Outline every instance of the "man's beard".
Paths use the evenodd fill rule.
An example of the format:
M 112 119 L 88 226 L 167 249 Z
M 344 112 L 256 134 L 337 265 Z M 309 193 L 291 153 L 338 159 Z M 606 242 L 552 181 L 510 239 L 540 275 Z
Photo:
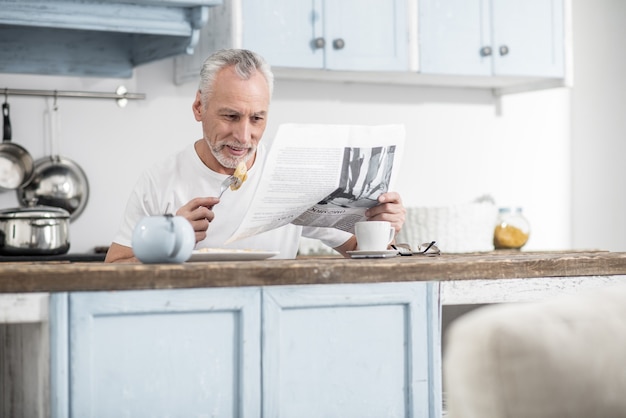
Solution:
M 210 150 L 213 155 L 222 166 L 228 168 L 236 168 L 238 164 L 242 161 L 247 161 L 256 151 L 256 146 L 251 146 L 246 154 L 240 157 L 230 157 L 226 155 L 221 151 L 229 145 L 227 144 L 222 144 L 214 147 L 209 145 Z

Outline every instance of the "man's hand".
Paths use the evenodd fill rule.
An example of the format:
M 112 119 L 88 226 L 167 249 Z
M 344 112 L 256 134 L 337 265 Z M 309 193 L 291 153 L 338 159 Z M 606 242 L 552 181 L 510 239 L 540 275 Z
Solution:
M 176 215 L 185 217 L 191 224 L 194 230 L 196 243 L 205 239 L 207 235 L 207 231 L 211 222 L 214 218 L 213 206 L 219 202 L 219 198 L 215 197 L 204 197 L 193 199 L 176 211 Z
M 404 223 L 405 219 L 406 210 L 403 205 L 400 195 L 395 192 L 389 192 L 379 196 L 377 205 L 369 209 L 365 213 L 368 221 L 389 221 L 395 230 L 396 234 L 400 231 Z M 352 251 L 357 249 L 357 241 L 354 235 L 350 239 L 340 246 L 333 248 L 345 257 L 348 257 L 347 251 Z
M 389 192 L 383 194 L 378 197 L 379 204 L 369 209 L 365 212 L 368 221 L 389 221 L 394 228 L 397 234 L 401 229 L 405 221 L 406 210 L 403 205 L 400 195 L 396 192 Z

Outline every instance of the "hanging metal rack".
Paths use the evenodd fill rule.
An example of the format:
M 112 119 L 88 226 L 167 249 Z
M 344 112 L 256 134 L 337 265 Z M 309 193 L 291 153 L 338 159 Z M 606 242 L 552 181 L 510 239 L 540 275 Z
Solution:
M 114 93 L 100 92 L 71 91 L 55 90 L 18 89 L 4 88 L 3 94 L 4 92 L 5 99 L 10 95 L 32 96 L 53 97 L 57 98 L 61 97 L 78 98 L 115 99 L 119 107 L 125 107 L 129 99 L 130 100 L 142 100 L 146 98 L 146 95 L 142 93 L 129 93 L 124 86 L 119 86 Z

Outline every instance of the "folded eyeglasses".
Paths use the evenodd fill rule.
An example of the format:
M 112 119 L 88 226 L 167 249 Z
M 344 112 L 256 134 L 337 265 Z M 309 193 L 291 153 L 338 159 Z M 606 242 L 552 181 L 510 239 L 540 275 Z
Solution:
M 392 244 L 391 247 L 395 250 L 402 256 L 423 255 L 430 256 L 436 256 L 441 254 L 440 250 L 437 246 L 435 241 L 419 244 L 417 250 L 412 249 L 409 244 L 404 243 L 396 244 Z

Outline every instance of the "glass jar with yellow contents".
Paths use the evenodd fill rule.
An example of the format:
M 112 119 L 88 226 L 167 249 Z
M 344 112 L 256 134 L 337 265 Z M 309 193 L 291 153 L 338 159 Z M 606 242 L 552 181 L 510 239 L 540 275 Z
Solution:
M 519 207 L 515 208 L 500 208 L 499 211 L 498 221 L 494 231 L 494 245 L 495 249 L 520 249 L 527 243 L 530 232 L 530 227 L 529 223 L 523 214 L 522 208 Z

